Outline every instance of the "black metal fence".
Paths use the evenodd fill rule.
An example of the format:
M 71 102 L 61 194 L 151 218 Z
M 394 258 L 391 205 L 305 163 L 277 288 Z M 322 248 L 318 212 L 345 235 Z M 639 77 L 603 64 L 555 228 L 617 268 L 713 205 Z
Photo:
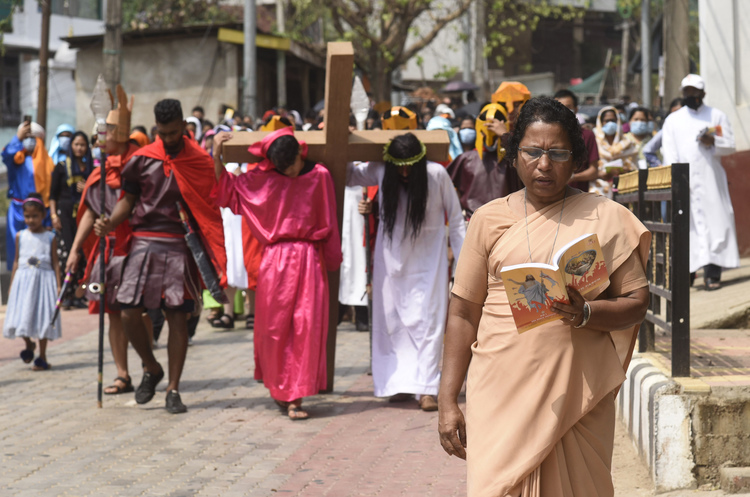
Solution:
M 639 333 L 639 352 L 655 351 L 655 329 L 659 328 L 671 334 L 672 345 L 671 356 L 672 377 L 690 377 L 690 318 L 689 229 L 690 209 L 689 164 L 673 164 L 675 165 L 636 171 L 620 176 L 614 197 L 616 201 L 628 207 L 652 233 L 652 244 L 647 269 L 650 292 L 650 300 L 647 315 Z

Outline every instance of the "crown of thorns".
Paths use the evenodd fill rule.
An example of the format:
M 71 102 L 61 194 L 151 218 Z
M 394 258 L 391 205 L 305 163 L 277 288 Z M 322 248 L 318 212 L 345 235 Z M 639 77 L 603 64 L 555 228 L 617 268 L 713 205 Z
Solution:
M 420 143 L 421 147 L 421 152 L 413 157 L 407 158 L 395 158 L 389 153 L 389 149 L 392 142 L 391 140 L 384 148 L 384 159 L 385 161 L 401 167 L 406 166 L 411 166 L 423 159 L 426 155 L 426 147 L 424 143 Z

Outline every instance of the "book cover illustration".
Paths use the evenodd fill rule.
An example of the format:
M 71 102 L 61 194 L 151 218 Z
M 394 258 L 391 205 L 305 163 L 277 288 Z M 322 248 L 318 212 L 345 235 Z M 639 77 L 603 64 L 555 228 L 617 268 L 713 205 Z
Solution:
M 574 240 L 559 250 L 553 258 L 553 265 L 534 263 L 521 264 L 502 268 L 501 274 L 518 332 L 522 333 L 543 324 L 563 318 L 550 308 L 554 302 L 570 303 L 566 287 L 569 283 L 585 295 L 602 286 L 608 281 L 608 273 L 599 242 L 596 234 L 587 234 Z

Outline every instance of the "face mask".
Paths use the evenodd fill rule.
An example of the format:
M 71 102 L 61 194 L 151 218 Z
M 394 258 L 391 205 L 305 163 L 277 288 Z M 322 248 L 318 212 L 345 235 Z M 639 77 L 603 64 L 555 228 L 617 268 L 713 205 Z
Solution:
M 626 115 L 621 113 L 622 114 L 619 114 L 620 121 L 623 122 L 627 121 L 627 117 Z
M 654 129 L 654 123 L 653 121 L 649 121 L 648 124 L 648 131 L 649 133 L 653 133 Z
M 94 160 L 101 160 L 101 149 L 98 147 L 94 148 L 92 148 L 92 156 Z
M 71 137 L 67 137 L 63 136 L 58 138 L 59 148 L 65 151 L 68 151 L 71 143 Z
M 618 126 L 616 122 L 612 121 L 605 123 L 602 127 L 602 131 L 603 131 L 605 135 L 609 136 L 613 135 L 617 132 Z
M 473 145 L 476 140 L 476 130 L 469 128 L 459 129 L 459 137 L 462 144 L 467 145 Z
M 688 96 L 683 99 L 684 104 L 688 107 L 693 110 L 697 110 L 702 104 L 702 98 L 695 96 Z
M 32 137 L 28 137 L 24 139 L 22 143 L 25 150 L 30 153 L 35 149 L 36 143 L 36 138 Z
M 649 123 L 644 121 L 635 121 L 630 123 L 630 128 L 631 132 L 635 135 L 646 135 L 649 131 Z

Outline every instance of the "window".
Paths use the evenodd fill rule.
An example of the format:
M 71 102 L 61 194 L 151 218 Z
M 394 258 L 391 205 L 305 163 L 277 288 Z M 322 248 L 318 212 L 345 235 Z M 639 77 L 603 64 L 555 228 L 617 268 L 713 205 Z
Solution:
M 18 56 L 10 55 L 6 54 L 6 56 L 0 59 L 0 100 L 0 126 L 7 127 L 16 127 L 21 120 L 19 81 L 19 60 Z
M 51 0 L 51 13 L 65 16 L 99 20 L 102 19 L 102 0 Z

